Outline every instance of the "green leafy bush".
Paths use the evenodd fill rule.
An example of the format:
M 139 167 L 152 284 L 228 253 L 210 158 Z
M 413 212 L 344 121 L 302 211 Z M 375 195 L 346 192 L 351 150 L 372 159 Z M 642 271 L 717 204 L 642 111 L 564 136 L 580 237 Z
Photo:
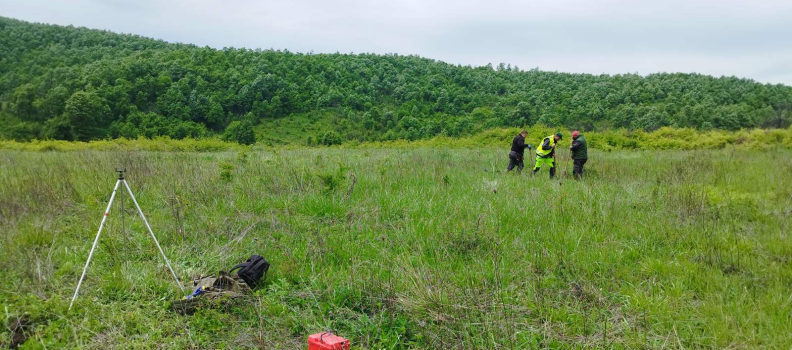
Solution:
M 340 135 L 334 131 L 326 131 L 322 136 L 321 140 L 321 144 L 326 146 L 337 145 L 341 144 L 343 141 Z
M 227 127 L 223 135 L 223 140 L 230 141 L 245 145 L 253 145 L 256 141 L 255 134 L 252 123 L 245 121 L 234 121 Z

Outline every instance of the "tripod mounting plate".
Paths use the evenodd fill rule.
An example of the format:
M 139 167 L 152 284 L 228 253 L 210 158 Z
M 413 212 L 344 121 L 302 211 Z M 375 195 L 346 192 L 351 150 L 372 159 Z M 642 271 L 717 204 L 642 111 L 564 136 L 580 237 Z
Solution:
M 121 169 L 122 168 L 116 168 L 115 171 L 118 172 L 118 179 L 120 180 L 124 180 L 124 174 L 126 171 L 126 169 L 125 168 Z

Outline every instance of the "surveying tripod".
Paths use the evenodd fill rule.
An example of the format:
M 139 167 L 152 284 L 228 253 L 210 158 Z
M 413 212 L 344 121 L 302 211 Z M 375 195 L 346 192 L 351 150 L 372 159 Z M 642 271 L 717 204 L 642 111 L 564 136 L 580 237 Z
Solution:
M 68 308 L 71 309 L 76 299 L 96 248 L 101 234 L 110 212 L 111 207 L 117 192 L 120 185 L 123 184 L 136 207 L 140 216 L 143 220 L 147 229 L 163 258 L 167 266 L 180 289 L 184 293 L 184 289 L 178 279 L 150 226 L 124 176 L 126 169 L 115 169 L 118 174 L 118 178 L 100 224 L 99 228 L 80 278 Z M 122 224 L 123 222 L 123 201 L 121 201 L 122 209 Z

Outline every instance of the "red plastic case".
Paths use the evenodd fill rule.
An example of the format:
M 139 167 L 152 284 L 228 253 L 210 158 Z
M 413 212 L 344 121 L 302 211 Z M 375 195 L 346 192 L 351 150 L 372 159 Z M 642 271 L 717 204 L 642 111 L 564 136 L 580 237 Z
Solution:
M 328 332 L 324 332 L 311 335 L 308 338 L 308 350 L 350 350 L 350 341 L 344 338 Z

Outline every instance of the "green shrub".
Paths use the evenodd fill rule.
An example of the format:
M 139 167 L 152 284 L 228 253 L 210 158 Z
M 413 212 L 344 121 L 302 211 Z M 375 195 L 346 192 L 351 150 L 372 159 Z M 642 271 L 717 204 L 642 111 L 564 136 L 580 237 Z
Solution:
M 220 164 L 220 177 L 222 181 L 226 183 L 230 183 L 233 177 L 232 173 L 234 169 L 233 165 L 232 165 L 228 163 L 224 163 Z
M 229 124 L 225 131 L 223 135 L 223 140 L 230 141 L 245 145 L 253 145 L 256 141 L 255 132 L 254 132 L 252 123 L 248 121 L 234 121 Z
M 337 145 L 341 144 L 343 141 L 340 135 L 337 133 L 333 131 L 328 131 L 322 136 L 321 140 L 321 144 L 326 146 Z

